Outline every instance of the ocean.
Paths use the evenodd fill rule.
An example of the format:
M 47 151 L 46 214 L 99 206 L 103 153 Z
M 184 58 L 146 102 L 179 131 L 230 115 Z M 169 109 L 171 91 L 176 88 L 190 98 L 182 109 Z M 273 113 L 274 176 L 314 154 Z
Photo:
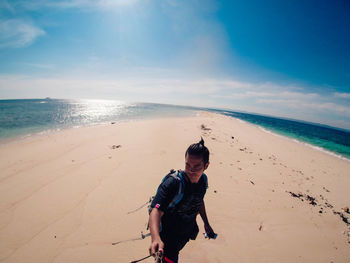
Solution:
M 0 100 L 0 141 L 21 137 L 29 136 L 33 134 L 41 133 L 73 127 L 77 127 L 129 120 L 159 117 L 178 116 L 193 116 L 199 111 L 191 107 L 177 106 L 161 104 L 145 103 L 128 103 L 120 101 L 110 100 L 72 100 L 50 99 L 25 99 L 21 100 Z
M 240 119 L 258 126 L 267 131 L 282 135 L 296 140 L 301 143 L 305 143 L 320 150 L 324 151 L 342 158 L 350 159 L 350 131 L 335 128 L 306 122 L 246 113 L 216 109 L 191 107 L 149 103 L 128 103 L 120 101 L 110 100 L 70 100 L 48 99 L 26 99 L 24 100 L 0 100 L 0 141 L 5 141 L 15 138 L 29 136 L 33 134 L 49 132 L 53 130 L 122 121 L 160 117 L 183 116 L 195 116 L 199 110 L 205 110 L 229 116 Z

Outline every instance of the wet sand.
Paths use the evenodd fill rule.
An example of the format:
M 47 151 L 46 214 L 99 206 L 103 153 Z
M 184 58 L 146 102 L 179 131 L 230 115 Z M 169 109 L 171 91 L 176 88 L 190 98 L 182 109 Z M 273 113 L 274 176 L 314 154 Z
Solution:
M 147 212 L 147 202 L 163 177 L 171 168 L 184 169 L 184 153 L 188 145 L 199 140 L 202 135 L 211 153 L 210 165 L 207 171 L 209 186 L 205 199 L 209 221 L 219 235 L 216 240 L 208 240 L 203 237 L 203 224 L 198 216 L 200 231 L 196 241 L 190 241 L 180 254 L 180 262 L 350 262 L 349 223 L 350 215 L 342 210 L 346 206 L 350 206 L 350 162 L 327 154 L 289 139 L 266 132 L 259 128 L 230 117 L 209 113 L 201 113 L 199 117 L 173 118 L 126 122 L 67 130 L 23 139 L 0 145 L 0 262 L 114 262 L 130 262 L 147 256 L 150 237 L 142 239 L 141 232 L 146 234 Z M 150 258 L 141 262 L 155 262 Z

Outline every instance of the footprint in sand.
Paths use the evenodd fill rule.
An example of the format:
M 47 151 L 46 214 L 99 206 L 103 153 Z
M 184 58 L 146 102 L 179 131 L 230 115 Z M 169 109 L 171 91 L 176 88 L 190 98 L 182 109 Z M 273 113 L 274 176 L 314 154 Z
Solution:
M 121 145 L 113 145 L 112 144 L 111 149 L 117 149 L 121 147 Z

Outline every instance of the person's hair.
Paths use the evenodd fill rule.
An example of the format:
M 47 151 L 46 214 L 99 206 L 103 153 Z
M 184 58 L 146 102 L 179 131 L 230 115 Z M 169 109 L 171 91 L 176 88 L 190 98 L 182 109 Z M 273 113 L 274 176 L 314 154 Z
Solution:
M 204 141 L 202 137 L 201 138 L 200 142 L 196 143 L 190 145 L 186 151 L 185 156 L 187 155 L 187 154 L 192 156 L 201 157 L 205 166 L 209 161 L 209 152 L 208 148 L 204 145 Z

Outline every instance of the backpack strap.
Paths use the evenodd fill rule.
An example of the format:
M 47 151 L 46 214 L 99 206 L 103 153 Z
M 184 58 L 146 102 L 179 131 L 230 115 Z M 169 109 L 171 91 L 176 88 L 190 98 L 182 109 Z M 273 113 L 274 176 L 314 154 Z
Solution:
M 174 172 L 169 175 L 173 176 L 176 179 L 180 181 L 179 184 L 179 188 L 177 193 L 174 197 L 172 201 L 170 203 L 168 207 L 169 208 L 173 207 L 179 203 L 183 197 L 184 193 L 185 184 L 181 169 L 178 171 L 171 170 L 174 171 Z
M 185 184 L 184 180 L 181 169 L 177 171 L 173 169 L 171 169 L 169 173 L 165 176 L 164 177 L 161 182 L 162 183 L 171 176 L 172 177 L 179 181 L 179 188 L 177 192 L 168 206 L 168 208 L 174 207 L 176 205 L 180 202 L 183 197 L 184 193 Z M 149 204 L 149 213 L 151 213 L 152 209 Z M 154 196 L 152 196 L 150 200 L 150 204 L 154 198 Z M 160 185 L 157 190 L 157 193 L 159 190 Z
M 205 193 L 208 188 L 208 179 L 205 173 L 203 173 L 202 176 L 204 180 L 205 186 Z

